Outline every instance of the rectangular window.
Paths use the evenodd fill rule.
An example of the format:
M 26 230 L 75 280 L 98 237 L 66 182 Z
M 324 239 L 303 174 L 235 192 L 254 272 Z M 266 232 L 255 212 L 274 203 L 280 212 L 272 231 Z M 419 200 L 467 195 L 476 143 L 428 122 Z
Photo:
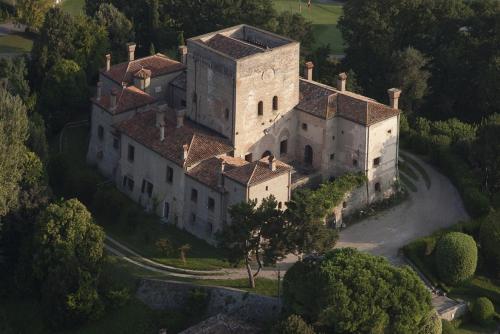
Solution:
M 131 162 L 133 162 L 135 157 L 135 148 L 134 146 L 129 144 L 128 149 L 128 160 Z
M 330 154 L 330 160 L 334 160 L 335 156 L 335 154 Z
M 245 160 L 248 162 L 252 162 L 252 153 L 247 154 L 245 156 Z
M 306 123 L 302 123 L 302 130 L 307 131 L 308 127 L 308 126 Z
M 123 181 L 123 187 L 126 188 L 124 187 L 128 188 L 129 191 L 133 191 L 134 185 L 134 180 L 131 178 L 127 176 L 124 176 Z
M 280 155 L 283 155 L 287 153 L 287 140 L 283 140 L 282 142 L 281 140 L 280 147 Z
M 213 212 L 215 207 L 215 200 L 213 198 L 209 197 L 208 198 L 208 210 Z
M 380 165 L 381 159 L 382 158 L 378 157 L 373 160 L 373 165 L 374 167 L 378 167 Z
M 181 107 L 186 107 L 186 100 L 181 100 Z
M 198 198 L 198 191 L 196 189 L 192 189 L 191 192 L 191 201 L 196 203 Z
M 150 198 L 152 197 L 153 188 L 153 184 L 150 182 L 144 179 L 143 180 L 141 188 L 141 193 L 147 193 Z
M 103 126 L 99 125 L 98 128 L 98 137 L 100 141 L 101 139 L 101 142 L 104 138 L 104 130 Z
M 168 166 L 167 167 L 166 180 L 168 183 L 172 183 L 173 181 L 173 175 L 174 173 L 173 168 L 172 168 Z
M 155 86 L 155 93 L 160 93 L 162 91 L 162 87 L 161 86 L 157 86 L 156 88 Z
M 113 148 L 116 150 L 120 149 L 119 148 L 119 139 L 117 137 L 113 137 Z
M 195 223 L 196 221 L 196 214 L 195 213 L 191 213 L 191 223 Z
M 356 167 L 358 166 L 358 160 L 357 159 L 353 159 L 353 166 Z

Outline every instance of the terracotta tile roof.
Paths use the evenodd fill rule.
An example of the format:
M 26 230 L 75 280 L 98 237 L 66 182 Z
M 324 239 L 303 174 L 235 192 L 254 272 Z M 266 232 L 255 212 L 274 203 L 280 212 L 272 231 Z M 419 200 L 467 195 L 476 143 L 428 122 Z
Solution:
M 328 119 L 335 116 L 339 116 L 364 125 L 370 125 L 378 122 L 398 115 L 399 111 L 367 97 L 347 91 L 339 91 L 331 87 L 314 82 L 300 79 L 300 98 L 299 103 L 295 108 L 324 119 Z
M 103 95 L 98 102 L 95 97 L 91 101 L 112 114 L 118 114 L 130 110 L 151 104 L 155 103 L 156 99 L 143 91 L 139 89 L 134 86 L 124 88 L 117 90 L 117 106 L 115 110 L 110 110 L 110 103 L 111 95 Z
M 150 71 L 150 76 L 155 77 L 178 71 L 185 69 L 185 65 L 177 61 L 171 59 L 161 54 L 156 54 L 156 55 L 140 58 L 134 61 L 121 63 L 111 66 L 110 71 L 101 70 L 101 74 L 111 79 L 119 84 L 123 82 L 132 83 L 134 74 L 143 69 Z
M 231 57 L 231 58 L 238 59 L 255 54 L 260 53 L 265 51 L 264 49 L 254 45 L 242 41 L 237 39 L 225 36 L 221 34 L 217 34 L 203 43 L 213 49 L 225 54 Z
M 186 167 L 194 165 L 204 160 L 230 152 L 234 149 L 226 138 L 208 129 L 202 127 L 186 119 L 182 128 L 176 128 L 175 117 L 173 110 L 166 111 L 165 124 L 165 138 L 162 142 L 160 139 L 160 129 L 155 126 L 156 122 L 156 109 L 152 109 L 147 111 L 139 113 L 130 119 L 117 124 L 115 128 L 144 146 L 154 151 L 169 160 L 181 166 Z M 183 146 L 188 145 L 187 159 L 183 162 Z
M 273 178 L 291 170 L 292 167 L 279 160 L 275 160 L 276 165 L 276 169 L 274 171 L 270 170 L 268 156 L 262 159 L 251 163 L 248 163 L 240 167 L 232 169 L 224 173 L 224 175 L 244 185 L 248 185 L 249 186 L 257 184 Z
M 176 87 L 181 89 L 186 90 L 187 84 L 187 74 L 186 72 L 182 72 L 182 73 L 173 79 L 170 83 L 172 85 Z
M 235 168 L 248 164 L 248 162 L 240 158 L 233 157 L 229 156 L 222 156 L 218 158 L 216 157 L 204 161 L 199 164 L 188 171 L 187 174 L 198 181 L 205 184 L 214 189 L 219 191 L 221 190 L 218 186 L 218 181 L 220 170 L 221 165 L 221 161 L 225 161 L 225 170 L 226 172 Z

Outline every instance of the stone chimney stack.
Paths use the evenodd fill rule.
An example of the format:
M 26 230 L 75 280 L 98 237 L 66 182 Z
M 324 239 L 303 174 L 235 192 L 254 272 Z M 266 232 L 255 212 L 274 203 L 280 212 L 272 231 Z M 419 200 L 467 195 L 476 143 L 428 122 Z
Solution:
M 96 96 L 96 100 L 99 101 L 101 100 L 102 92 L 102 82 L 100 81 L 98 81 L 97 84 Z
M 188 144 L 184 144 L 183 147 L 183 151 L 182 160 L 185 162 L 188 156 L 189 145 Z
M 188 51 L 187 46 L 183 45 L 180 45 L 178 49 L 181 63 L 185 65 L 187 65 L 187 55 Z
M 220 162 L 220 167 L 218 177 L 218 185 L 221 189 L 224 185 L 224 181 L 223 174 L 225 170 L 225 162 L 222 158 Z
M 390 98 L 390 104 L 391 108 L 396 109 L 398 109 L 399 105 L 399 99 L 401 94 L 401 90 L 396 88 L 392 88 L 388 90 L 389 100 Z
M 106 71 L 109 71 L 111 66 L 111 54 L 106 54 Z
M 314 80 L 313 79 L 313 72 L 314 66 L 313 62 L 309 61 L 305 63 L 304 72 L 304 78 L 310 81 Z
M 183 127 L 185 113 L 185 109 L 179 109 L 181 110 L 176 110 L 176 128 L 180 128 Z
M 276 163 L 274 155 L 271 155 L 268 157 L 269 161 L 269 167 L 271 171 L 275 171 L 276 169 Z
M 338 74 L 337 83 L 337 90 L 342 91 L 340 92 L 346 91 L 347 75 L 345 72 Z
M 160 125 L 160 141 L 164 142 L 163 141 L 165 140 L 165 127 L 164 125 Z
M 115 111 L 117 107 L 117 100 L 118 90 L 115 88 L 114 87 L 111 91 L 110 96 L 110 110 Z
M 165 124 L 164 113 L 165 112 L 157 108 L 156 113 L 156 117 L 155 126 L 158 128 L 160 128 L 164 126 Z
M 128 60 L 129 62 L 135 60 L 135 54 L 136 44 L 132 42 L 133 43 L 127 43 L 128 56 Z

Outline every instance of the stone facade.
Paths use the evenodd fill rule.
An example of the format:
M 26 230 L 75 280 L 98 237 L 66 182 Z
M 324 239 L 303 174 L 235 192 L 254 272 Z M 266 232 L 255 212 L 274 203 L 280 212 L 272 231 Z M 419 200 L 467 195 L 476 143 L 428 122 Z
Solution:
M 390 195 L 397 176 L 397 167 L 399 128 L 398 90 L 390 90 L 390 106 L 345 90 L 347 75 L 341 74 L 336 88 L 323 85 L 312 80 L 312 63 L 306 63 L 305 79 L 300 77 L 300 44 L 294 41 L 247 25 L 241 25 L 190 39 L 180 49 L 181 63 L 160 55 L 134 60 L 134 45 L 128 45 L 130 59 L 126 63 L 111 65 L 109 54 L 106 68 L 101 71 L 97 97 L 93 101 L 91 135 L 88 157 L 89 162 L 97 165 L 104 174 L 114 179 L 118 187 L 140 204 L 172 223 L 208 241 L 213 241 L 214 233 L 230 222 L 227 209 L 238 202 L 254 199 L 259 201 L 273 194 L 282 209 L 290 199 L 291 190 L 308 182 L 330 180 L 349 172 L 361 172 L 367 176 L 368 183 L 347 196 L 341 207 L 335 209 L 335 221 L 341 221 L 342 215 Z

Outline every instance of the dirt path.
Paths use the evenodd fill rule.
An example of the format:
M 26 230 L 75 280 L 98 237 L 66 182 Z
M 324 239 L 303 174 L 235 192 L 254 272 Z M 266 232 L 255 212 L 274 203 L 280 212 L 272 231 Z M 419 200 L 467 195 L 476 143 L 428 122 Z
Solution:
M 378 255 L 385 256 L 395 263 L 400 263 L 398 256 L 398 249 L 416 238 L 428 235 L 439 229 L 453 225 L 459 221 L 468 220 L 469 217 L 465 210 L 460 196 L 448 178 L 441 174 L 432 167 L 414 155 L 404 153 L 417 161 L 425 170 L 431 179 L 431 184 L 428 190 L 422 177 L 417 181 L 412 181 L 417 186 L 418 192 L 410 192 L 410 198 L 402 204 L 379 215 L 368 219 L 349 227 L 340 233 L 339 247 L 352 247 Z

